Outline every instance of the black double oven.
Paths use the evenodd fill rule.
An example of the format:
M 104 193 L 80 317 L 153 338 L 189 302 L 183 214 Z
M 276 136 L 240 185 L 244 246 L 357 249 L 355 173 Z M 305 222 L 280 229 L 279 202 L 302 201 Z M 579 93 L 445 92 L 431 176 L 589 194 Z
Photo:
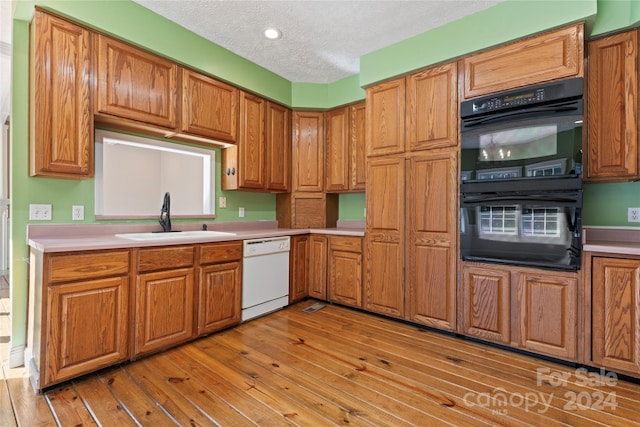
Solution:
M 583 82 L 580 77 L 506 92 L 463 102 L 460 107 L 461 121 L 460 246 L 462 259 L 467 260 L 565 270 L 579 270 L 581 258 L 582 156 Z

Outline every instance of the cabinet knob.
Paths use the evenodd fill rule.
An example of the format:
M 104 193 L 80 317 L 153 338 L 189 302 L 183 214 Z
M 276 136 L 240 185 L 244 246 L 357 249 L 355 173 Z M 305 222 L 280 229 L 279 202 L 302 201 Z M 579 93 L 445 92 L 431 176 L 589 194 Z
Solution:
M 226 170 L 226 174 L 227 176 L 231 175 L 235 175 L 235 168 L 227 168 Z

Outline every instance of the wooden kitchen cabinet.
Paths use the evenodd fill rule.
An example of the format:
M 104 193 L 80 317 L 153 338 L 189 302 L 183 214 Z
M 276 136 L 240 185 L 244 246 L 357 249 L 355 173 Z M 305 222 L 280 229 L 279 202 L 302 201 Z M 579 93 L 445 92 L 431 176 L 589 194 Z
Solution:
M 238 117 L 239 89 L 188 69 L 182 67 L 182 87 L 180 125 L 180 130 L 187 133 L 225 142 L 236 143 L 238 129 Z
M 93 128 L 93 118 L 91 100 L 91 33 L 86 29 L 36 9 L 30 28 L 30 37 L 29 120 L 30 124 L 29 141 L 29 176 L 39 176 L 78 179 L 92 178 L 94 169 Z
M 511 296 L 515 297 L 516 317 L 517 324 L 512 325 L 512 337 L 521 347 L 531 351 L 561 358 L 567 360 L 575 361 L 577 357 L 577 330 L 578 280 L 577 273 L 569 272 L 553 272 L 537 271 L 526 269 L 518 273 L 516 284 L 516 291 Z
M 591 270 L 592 314 L 592 362 L 598 366 L 607 368 L 637 376 L 640 374 L 640 259 L 593 256 Z
M 286 192 L 290 190 L 291 174 L 292 142 L 291 113 L 290 109 L 267 100 L 266 109 L 266 189 L 271 191 Z
M 366 147 L 367 156 L 379 156 L 404 153 L 405 149 L 405 78 L 401 78 L 375 85 L 366 89 Z
M 234 242 L 206 244 L 200 245 L 200 250 L 198 274 L 198 335 L 211 333 L 236 324 L 240 323 L 241 319 L 242 277 L 242 262 L 243 246 L 241 241 Z
M 290 266 L 290 279 L 289 304 L 302 300 L 308 296 L 309 266 L 310 259 L 309 252 L 310 239 L 309 235 L 299 235 L 291 237 Z
M 309 262 L 308 266 L 309 270 L 308 296 L 322 300 L 327 300 L 327 246 L 328 242 L 326 236 L 311 234 L 309 241 Z
M 466 263 L 462 263 L 461 272 L 462 283 L 461 296 L 462 321 L 461 330 L 463 334 L 508 345 L 511 337 L 510 329 L 511 281 L 509 271 Z
M 194 269 L 195 255 L 195 246 L 168 246 L 157 248 L 141 249 L 137 250 L 137 271 L 135 291 L 135 325 L 134 356 L 159 350 L 178 344 L 194 337 L 193 319 L 194 315 L 194 297 L 195 275 Z
M 363 303 L 366 310 L 397 317 L 404 317 L 405 293 L 404 281 L 405 211 L 405 159 L 401 156 L 389 156 L 385 158 L 368 159 L 367 181 L 365 251 L 365 276 Z
M 454 147 L 458 146 L 458 110 L 459 106 L 457 85 L 458 79 L 456 62 L 431 67 L 423 71 L 408 75 L 406 79 L 406 126 L 407 144 L 410 151 L 428 149 Z
M 325 139 L 324 130 L 324 112 L 310 111 L 294 111 L 293 116 L 293 171 L 292 183 L 294 192 L 324 192 L 324 144 Z
M 365 141 L 366 105 L 364 101 L 356 104 L 335 109 L 326 112 L 325 179 L 325 192 L 347 192 L 364 191 L 366 184 L 366 150 Z
M 96 51 L 97 57 L 95 71 L 97 78 L 96 112 L 172 129 L 177 129 L 178 67 L 175 63 L 104 35 L 98 34 Z
M 327 299 L 330 301 L 356 307 L 362 307 L 362 238 L 358 237 L 334 236 L 329 236 L 328 241 L 328 270 Z
M 559 29 L 547 32 L 467 56 L 461 60 L 461 64 L 463 76 L 462 87 L 463 98 L 466 99 L 552 80 L 583 76 L 584 58 L 584 23 L 577 23 Z
M 456 270 L 457 256 L 458 169 L 457 151 L 447 151 L 437 152 L 432 151 L 409 158 L 406 185 L 408 232 L 406 237 L 408 246 L 407 261 L 407 320 L 451 331 L 456 331 L 457 274 Z
M 588 97 L 588 108 L 586 112 L 587 129 L 586 166 L 585 181 L 623 181 L 634 180 L 640 177 L 638 155 L 638 108 L 639 50 L 638 29 L 590 41 L 587 46 L 589 70 L 587 83 Z
M 266 100 L 257 96 L 245 92 L 241 92 L 240 97 L 240 126 L 238 146 L 238 188 L 261 190 L 265 188 L 265 133 L 266 111 Z
M 92 251 L 81 253 L 43 253 L 32 250 L 30 257 L 31 267 L 29 302 L 28 341 L 27 346 L 33 359 L 25 362 L 33 368 L 30 373 L 35 388 L 41 389 L 60 382 L 129 359 L 129 250 Z
M 462 303 L 463 311 L 461 332 L 465 334 L 569 361 L 577 361 L 578 335 L 577 321 L 578 301 L 578 273 L 556 271 L 492 264 L 463 262 L 461 267 L 462 281 Z

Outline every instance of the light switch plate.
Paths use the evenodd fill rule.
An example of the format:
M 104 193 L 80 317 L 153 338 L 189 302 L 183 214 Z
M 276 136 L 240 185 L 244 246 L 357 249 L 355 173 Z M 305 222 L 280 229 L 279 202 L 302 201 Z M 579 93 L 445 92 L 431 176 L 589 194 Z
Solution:
M 242 207 L 240 207 L 239 210 L 239 217 L 241 218 L 245 216 L 245 209 Z
M 29 204 L 29 220 L 51 220 L 52 210 L 52 204 Z
M 219 196 L 219 207 L 222 208 L 226 208 L 227 206 L 227 202 L 226 197 L 221 196 L 220 198 Z

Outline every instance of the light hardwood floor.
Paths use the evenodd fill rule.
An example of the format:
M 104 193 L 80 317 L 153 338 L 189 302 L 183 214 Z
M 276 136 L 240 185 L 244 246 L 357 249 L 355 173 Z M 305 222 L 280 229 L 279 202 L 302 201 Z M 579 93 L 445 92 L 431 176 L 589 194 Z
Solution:
M 640 385 L 618 379 L 609 379 L 609 385 L 594 382 L 604 380 L 599 375 L 592 378 L 574 368 L 476 343 L 331 304 L 310 314 L 302 310 L 316 301 L 305 301 L 283 310 L 165 352 L 63 384 L 39 395 L 32 392 L 21 370 L 5 370 L 8 376 L 0 393 L 0 424 L 27 426 L 59 425 L 148 426 L 180 425 L 265 426 L 298 425 L 303 426 L 352 425 L 383 426 L 574 425 L 628 426 L 640 424 Z

